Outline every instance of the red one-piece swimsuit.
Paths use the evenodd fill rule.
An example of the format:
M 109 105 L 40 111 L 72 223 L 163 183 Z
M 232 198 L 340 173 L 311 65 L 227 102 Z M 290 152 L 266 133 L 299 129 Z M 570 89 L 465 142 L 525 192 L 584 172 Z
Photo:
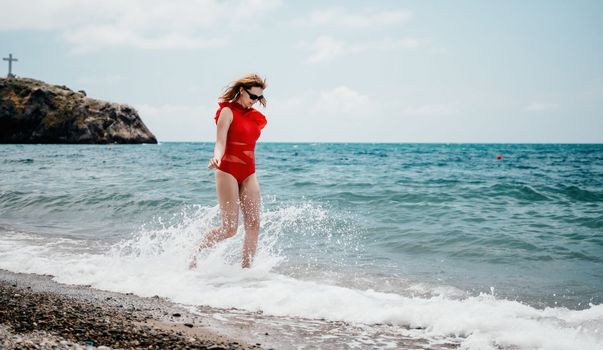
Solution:
M 241 184 L 247 177 L 255 173 L 255 163 L 254 152 L 255 146 L 263 128 L 267 123 L 265 116 L 254 108 L 246 108 L 236 102 L 220 102 L 218 110 L 216 111 L 215 120 L 217 125 L 221 110 L 225 107 L 229 107 L 234 115 L 228 131 L 226 140 L 225 151 L 220 163 L 219 170 L 229 173 Z

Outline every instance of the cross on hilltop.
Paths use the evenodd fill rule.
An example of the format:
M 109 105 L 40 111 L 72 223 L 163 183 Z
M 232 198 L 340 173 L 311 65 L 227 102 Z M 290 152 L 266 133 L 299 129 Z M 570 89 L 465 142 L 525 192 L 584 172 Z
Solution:
M 16 75 L 12 74 L 12 62 L 15 62 L 19 60 L 17 59 L 12 57 L 12 53 L 10 53 L 8 58 L 3 58 L 4 61 L 8 61 L 9 67 L 7 78 L 14 78 L 15 76 Z

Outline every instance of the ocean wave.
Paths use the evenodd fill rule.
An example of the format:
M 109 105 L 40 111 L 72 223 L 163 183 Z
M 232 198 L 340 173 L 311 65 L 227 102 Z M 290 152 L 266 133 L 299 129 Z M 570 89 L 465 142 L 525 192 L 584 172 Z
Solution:
M 22 159 L 4 159 L 3 162 L 8 164 L 12 163 L 16 163 L 31 164 L 34 162 L 34 159 L 29 158 L 26 158 Z
M 563 185 L 559 187 L 559 193 L 564 195 L 571 200 L 575 201 L 584 202 L 603 202 L 603 191 L 599 190 L 598 191 L 592 190 L 594 191 L 584 189 L 574 185 L 567 186 Z
M 490 197 L 508 197 L 519 200 L 526 201 L 547 201 L 552 199 L 540 192 L 533 187 L 529 185 L 525 184 L 507 184 L 503 183 L 501 184 L 496 184 L 492 185 L 486 189 L 484 195 Z
M 142 210 L 174 209 L 182 206 L 183 201 L 175 199 L 159 197 L 154 199 L 152 198 L 146 198 L 138 193 L 110 192 L 97 191 L 98 190 L 67 194 L 63 193 L 53 194 L 35 191 L 33 192 L 15 191 L 11 191 L 0 192 L 0 208 L 13 212 L 23 210 L 65 212 L 92 212 L 101 208 L 111 211 L 120 212 L 124 211 L 131 212 L 136 212 Z
M 415 296 L 372 289 L 360 289 L 325 281 L 296 278 L 277 271 L 286 258 L 271 246 L 270 237 L 260 245 L 254 267 L 248 270 L 239 268 L 241 238 L 226 241 L 200 255 L 198 270 L 187 270 L 186 259 L 202 225 L 211 225 L 217 214 L 217 208 L 197 207 L 194 216 L 184 215 L 161 229 L 143 230 L 129 239 L 95 252 L 85 251 L 81 241 L 63 239 L 59 242 L 42 237 L 15 232 L 6 235 L 0 246 L 0 268 L 18 272 L 48 274 L 61 283 L 89 285 L 101 289 L 135 294 L 148 297 L 157 295 L 185 305 L 207 305 L 220 308 L 235 308 L 277 316 L 288 316 L 351 322 L 367 326 L 387 323 L 419 332 L 421 337 L 432 339 L 453 339 L 465 349 L 494 349 L 499 347 L 544 349 L 594 349 L 603 345 L 603 338 L 598 330 L 603 326 L 603 305 L 591 305 L 581 311 L 558 307 L 536 308 L 522 303 L 497 297 L 493 289 L 491 293 L 468 296 L 440 289 L 431 296 Z M 298 220 L 295 212 L 309 210 L 301 208 L 285 208 L 272 217 L 274 228 L 286 226 L 286 222 Z M 68 249 L 56 250 L 67 245 Z

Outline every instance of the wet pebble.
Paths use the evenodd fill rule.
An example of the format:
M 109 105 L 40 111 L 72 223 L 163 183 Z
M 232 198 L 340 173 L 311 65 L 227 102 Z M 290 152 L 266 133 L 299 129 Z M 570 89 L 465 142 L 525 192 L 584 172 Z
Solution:
M 141 348 L 154 349 L 244 349 L 249 348 L 233 341 L 227 345 L 177 332 L 155 328 L 136 323 L 135 320 L 152 319 L 147 316 L 143 317 L 136 314 L 145 311 L 135 307 L 123 307 L 122 303 L 117 308 L 103 302 L 100 306 L 92 302 L 88 303 L 49 292 L 35 292 L 24 289 L 19 289 L 0 281 L 0 317 L 0 349 L 84 349 L 95 348 L 105 350 L 114 348 L 135 349 Z M 172 317 L 181 317 L 181 313 L 172 313 Z M 185 327 L 192 328 L 193 323 L 184 323 Z M 108 297 L 104 300 L 109 300 L 114 298 Z

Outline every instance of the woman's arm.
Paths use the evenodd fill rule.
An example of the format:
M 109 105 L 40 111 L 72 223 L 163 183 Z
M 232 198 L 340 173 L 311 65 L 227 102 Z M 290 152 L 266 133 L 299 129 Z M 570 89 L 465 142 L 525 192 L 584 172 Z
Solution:
M 216 141 L 214 149 L 214 154 L 208 165 L 208 168 L 218 168 L 225 151 L 226 141 L 228 130 L 233 119 L 233 114 L 230 108 L 224 107 L 221 111 L 218 118 L 217 129 Z

